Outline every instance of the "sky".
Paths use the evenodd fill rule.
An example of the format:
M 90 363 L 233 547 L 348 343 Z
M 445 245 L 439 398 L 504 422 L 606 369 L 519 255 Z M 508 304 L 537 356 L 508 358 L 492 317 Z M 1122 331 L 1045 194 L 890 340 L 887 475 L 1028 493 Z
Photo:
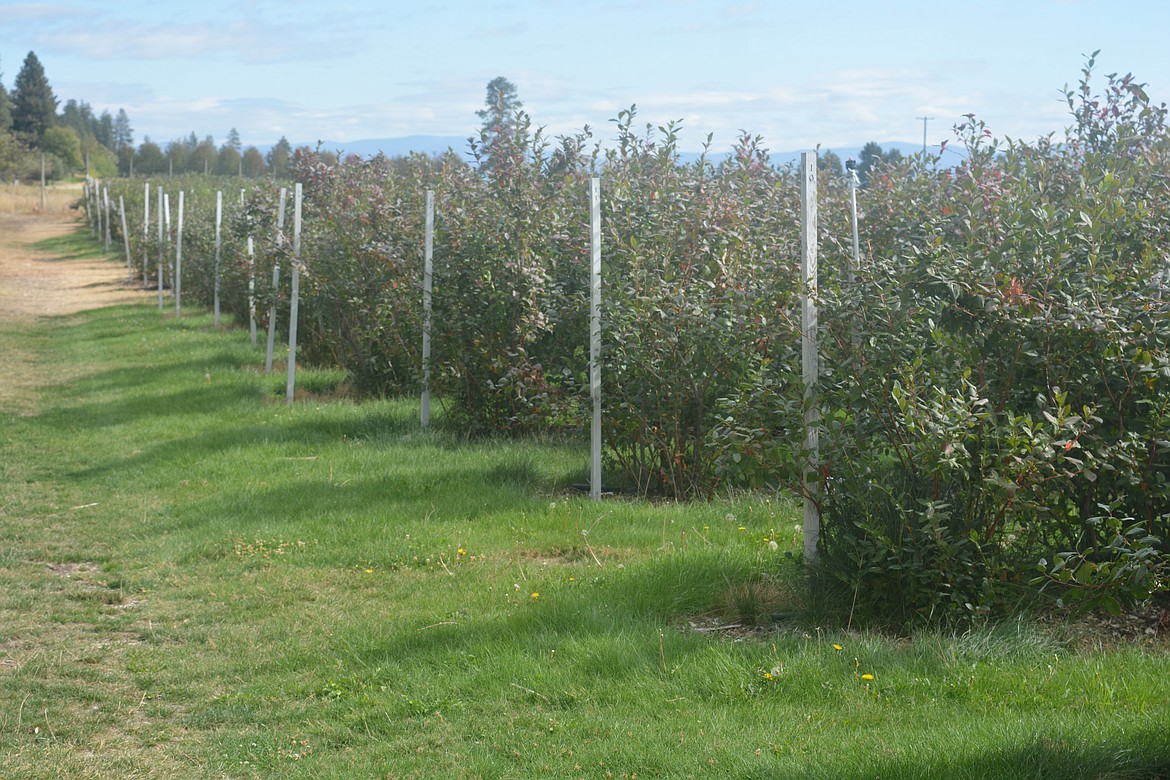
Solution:
M 681 123 L 680 149 L 697 152 L 711 133 L 713 150 L 727 150 L 745 130 L 774 151 L 859 146 L 868 141 L 922 143 L 925 122 L 928 144 L 953 138 L 952 128 L 968 112 L 985 121 L 996 136 L 1030 141 L 1069 124 L 1063 88 L 1077 85 L 1088 54 L 1098 49 L 1098 86 L 1108 73 L 1133 73 L 1156 102 L 1170 101 L 1170 3 L 1160 0 L 987 0 L 965 3 L 839 0 L 313 0 L 205 0 L 177 3 L 154 0 L 0 0 L 0 79 L 9 90 L 29 50 L 35 52 L 61 105 L 70 98 L 90 103 L 96 114 L 126 109 L 137 145 L 147 137 L 160 144 L 194 134 L 223 143 L 233 127 L 244 145 L 267 146 L 286 136 L 294 145 L 420 135 L 471 136 L 478 131 L 487 82 L 500 75 L 512 81 L 534 124 L 553 137 L 591 127 L 598 141 L 611 141 L 616 114 L 636 104 L 636 127 Z

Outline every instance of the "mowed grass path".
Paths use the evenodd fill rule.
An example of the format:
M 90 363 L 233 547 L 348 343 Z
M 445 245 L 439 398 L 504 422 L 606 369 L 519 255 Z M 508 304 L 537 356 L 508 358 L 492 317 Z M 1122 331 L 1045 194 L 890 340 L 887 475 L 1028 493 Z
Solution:
M 788 778 L 1170 777 L 1170 666 L 1164 645 L 1092 647 L 1022 622 L 955 636 L 881 637 L 785 619 L 800 610 L 800 578 L 788 553 L 801 547 L 792 503 L 760 497 L 686 506 L 574 497 L 564 489 L 588 473 L 584 444 L 465 442 L 449 432 L 421 432 L 413 402 L 354 403 L 329 397 L 330 374 L 302 376 L 319 394 L 284 405 L 283 378 L 262 375 L 263 354 L 238 330 L 215 331 L 204 313 L 177 319 L 146 305 L 111 308 L 0 331 L 0 350 L 35 354 L 36 395 L 0 411 L 0 761 L 2 778 L 491 778 Z M 755 632 L 700 630 L 755 619 L 769 626 Z

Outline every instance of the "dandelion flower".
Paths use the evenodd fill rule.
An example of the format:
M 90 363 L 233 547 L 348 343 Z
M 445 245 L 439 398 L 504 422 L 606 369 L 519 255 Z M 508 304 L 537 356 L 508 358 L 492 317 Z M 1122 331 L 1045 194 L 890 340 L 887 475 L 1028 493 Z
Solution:
M 833 644 L 832 647 L 835 651 L 841 651 L 843 650 L 843 646 L 839 644 Z
M 372 574 L 374 570 L 372 568 L 368 568 L 364 571 L 368 574 Z
M 467 555 L 467 551 L 463 548 L 459 548 L 457 552 L 458 555 L 462 556 Z
M 774 679 L 774 675 L 770 672 L 766 672 L 762 675 L 764 679 L 770 681 Z
M 747 530 L 748 529 L 744 526 L 740 526 L 739 525 L 738 530 L 742 532 Z
M 540 597 L 540 593 L 538 592 L 533 592 L 530 598 L 533 599 L 539 599 Z
M 779 544 L 774 540 L 770 540 L 768 543 L 769 550 L 774 551 L 778 550 Z
M 873 674 L 866 673 L 861 675 L 860 679 L 864 681 L 872 681 L 875 679 Z

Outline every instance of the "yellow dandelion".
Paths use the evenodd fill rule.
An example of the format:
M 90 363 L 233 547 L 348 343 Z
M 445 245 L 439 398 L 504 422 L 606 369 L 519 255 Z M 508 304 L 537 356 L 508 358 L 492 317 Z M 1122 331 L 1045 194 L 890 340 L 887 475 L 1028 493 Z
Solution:
M 866 673 L 861 675 L 860 679 L 866 681 L 872 681 L 875 679 L 873 674 Z
M 462 548 L 457 549 L 457 554 L 461 556 L 467 555 L 467 551 Z
M 375 571 L 371 568 L 368 568 L 364 570 L 367 574 L 371 574 Z
M 574 582 L 576 581 L 575 577 L 569 577 L 568 580 L 570 582 Z
M 764 679 L 770 681 L 774 679 L 774 675 L 770 672 L 765 672 L 763 675 Z
M 538 592 L 533 592 L 530 597 L 532 599 L 539 599 L 540 597 L 540 593 Z
M 748 529 L 744 526 L 740 526 L 739 525 L 738 530 L 742 532 L 747 530 Z
M 843 650 L 843 646 L 839 644 L 833 644 L 832 647 L 835 651 L 841 651 Z

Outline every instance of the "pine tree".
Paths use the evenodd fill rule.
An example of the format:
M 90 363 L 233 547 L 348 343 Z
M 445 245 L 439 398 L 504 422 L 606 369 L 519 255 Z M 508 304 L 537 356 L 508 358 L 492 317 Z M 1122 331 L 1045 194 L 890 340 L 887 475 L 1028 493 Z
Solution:
M 8 93 L 2 82 L 0 82 L 0 133 L 7 132 L 11 125 L 11 101 Z M 0 71 L 0 76 L 3 76 L 2 71 Z
M 113 128 L 113 142 L 115 151 L 120 151 L 133 145 L 133 132 L 128 115 L 124 109 L 120 108 L 114 121 Z
M 43 67 L 34 53 L 30 51 L 25 60 L 21 69 L 16 78 L 12 95 L 12 130 L 39 146 L 46 130 L 56 123 L 57 100 L 45 75 Z
M 481 168 L 489 172 L 496 168 L 496 161 L 508 157 L 513 138 L 523 120 L 521 109 L 523 105 L 517 96 L 517 87 L 502 75 L 488 82 L 485 99 L 485 108 L 475 112 L 483 121 L 480 133 L 480 142 L 482 151 Z

